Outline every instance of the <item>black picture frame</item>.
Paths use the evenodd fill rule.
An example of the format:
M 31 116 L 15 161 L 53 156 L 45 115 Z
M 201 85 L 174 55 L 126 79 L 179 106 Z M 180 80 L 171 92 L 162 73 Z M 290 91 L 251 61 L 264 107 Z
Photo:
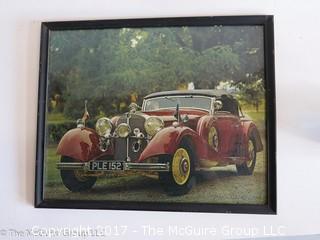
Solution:
M 54 22 L 42 22 L 41 28 L 40 64 L 39 69 L 38 108 L 37 140 L 36 161 L 35 188 L 35 202 L 34 204 L 36 208 L 59 208 L 82 209 L 107 209 L 169 211 L 198 212 L 235 213 L 264 214 L 276 214 L 277 210 L 276 175 L 276 111 L 275 88 L 274 51 L 274 37 L 273 16 L 269 15 L 260 15 L 256 16 L 229 16 L 207 17 L 158 18 L 150 19 L 133 19 L 111 20 L 74 21 Z M 52 30 L 65 30 L 96 29 L 130 27 L 154 27 L 189 26 L 209 26 L 211 25 L 260 25 L 264 27 L 264 54 L 266 98 L 266 114 L 267 166 L 267 204 L 263 205 L 231 204 L 177 203 L 129 202 L 108 201 L 58 200 L 45 200 L 43 196 L 44 186 L 43 178 L 44 174 L 45 123 L 47 84 L 48 48 L 49 32 Z

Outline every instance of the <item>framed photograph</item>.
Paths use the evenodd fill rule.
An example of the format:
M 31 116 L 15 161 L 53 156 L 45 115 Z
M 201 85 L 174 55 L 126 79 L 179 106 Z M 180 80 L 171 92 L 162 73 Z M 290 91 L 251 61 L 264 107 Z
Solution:
M 276 214 L 276 150 L 273 16 L 226 16 L 222 17 L 199 17 L 53 22 L 42 23 L 41 36 L 37 142 L 35 207 L 54 208 L 114 209 L 175 211 Z

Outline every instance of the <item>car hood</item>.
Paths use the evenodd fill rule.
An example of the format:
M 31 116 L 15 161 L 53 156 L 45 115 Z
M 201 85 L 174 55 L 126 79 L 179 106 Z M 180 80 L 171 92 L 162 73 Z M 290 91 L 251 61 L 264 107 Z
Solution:
M 208 115 L 208 112 L 202 110 L 184 109 L 180 109 L 179 111 L 182 118 L 186 115 L 187 115 L 189 119 L 187 123 L 183 124 L 187 126 L 188 126 L 193 129 L 196 129 L 197 123 L 200 118 L 205 115 Z M 160 118 L 164 121 L 166 127 L 167 126 L 171 126 L 174 121 L 178 120 L 174 117 L 175 111 L 174 109 L 169 109 L 167 110 L 163 110 L 144 112 L 143 113 L 149 116 L 156 116 Z

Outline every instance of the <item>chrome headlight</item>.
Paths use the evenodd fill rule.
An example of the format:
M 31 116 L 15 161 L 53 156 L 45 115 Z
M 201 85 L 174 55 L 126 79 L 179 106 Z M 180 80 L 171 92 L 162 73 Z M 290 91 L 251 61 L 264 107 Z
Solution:
M 122 124 L 119 124 L 115 131 L 118 136 L 122 138 L 126 138 L 131 132 L 131 129 L 129 125 L 125 123 L 120 123 Z
M 163 120 L 157 117 L 149 117 L 145 122 L 144 126 L 146 131 L 148 135 L 153 136 L 164 127 L 164 123 Z
M 99 136 L 106 137 L 110 136 L 113 126 L 111 120 L 105 117 L 98 119 L 95 126 L 97 132 Z

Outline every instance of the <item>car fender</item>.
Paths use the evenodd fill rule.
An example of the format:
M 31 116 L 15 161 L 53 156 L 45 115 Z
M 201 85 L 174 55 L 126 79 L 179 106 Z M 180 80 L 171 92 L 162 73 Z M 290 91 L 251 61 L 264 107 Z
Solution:
M 197 154 L 197 149 L 200 147 L 196 144 L 200 142 L 198 134 L 190 128 L 185 126 L 181 126 L 175 127 L 172 126 L 165 128 L 158 132 L 150 141 L 147 146 L 141 154 L 138 161 L 141 162 L 151 157 L 162 155 L 173 155 L 183 138 L 187 138 L 190 142 L 195 150 L 195 154 Z
M 97 133 L 93 129 L 87 128 L 75 128 L 68 131 L 61 139 L 57 148 L 57 154 L 70 157 L 77 160 L 84 162 L 97 158 L 104 153 L 99 149 L 99 137 Z
M 197 129 L 196 130 L 202 142 L 202 145 L 201 150 L 199 153 L 199 158 L 209 163 L 210 162 L 215 162 L 219 161 L 224 158 L 223 157 L 221 153 L 221 151 L 218 151 L 214 150 L 212 146 L 210 145 L 208 136 L 209 132 L 212 127 L 215 127 L 219 135 L 219 129 L 216 125 L 216 120 L 218 119 L 214 116 L 210 115 L 205 115 L 200 118 L 197 125 Z
M 209 130 L 211 126 L 214 126 L 214 123 L 216 119 L 215 117 L 208 115 L 201 117 L 198 122 L 197 127 L 197 132 L 201 138 L 202 137 L 203 139 L 207 139 Z
M 263 146 L 261 138 L 258 130 L 255 124 L 251 121 L 246 121 L 242 122 L 242 131 L 244 142 L 246 149 L 248 148 L 246 147 L 248 143 L 249 137 L 252 133 L 252 135 L 255 141 L 256 147 L 256 151 L 259 152 L 263 150 Z

